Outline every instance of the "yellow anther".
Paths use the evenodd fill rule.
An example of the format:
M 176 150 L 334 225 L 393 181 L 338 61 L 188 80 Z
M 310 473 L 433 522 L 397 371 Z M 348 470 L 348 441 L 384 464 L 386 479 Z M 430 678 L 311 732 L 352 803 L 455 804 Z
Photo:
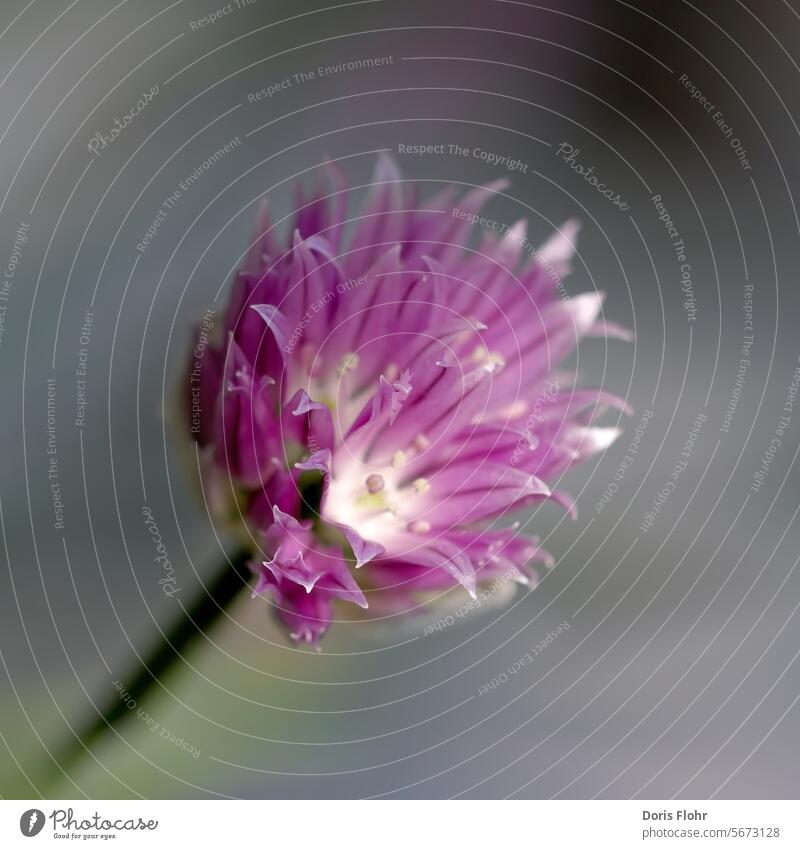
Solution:
M 428 492 L 431 488 L 430 484 L 427 479 L 423 478 L 419 478 L 414 481 L 412 485 L 414 489 L 417 494 L 424 494 Z
M 472 360 L 476 363 L 503 367 L 506 363 L 505 359 L 500 353 L 495 351 L 491 352 L 484 346 L 477 346 L 472 353 Z
M 349 352 L 344 355 L 338 369 L 338 373 L 340 377 L 348 372 L 353 371 L 358 368 L 360 361 L 359 355 L 354 352 Z
M 419 452 L 426 450 L 431 445 L 430 439 L 424 434 L 420 434 L 415 437 L 413 443 L 413 447 Z

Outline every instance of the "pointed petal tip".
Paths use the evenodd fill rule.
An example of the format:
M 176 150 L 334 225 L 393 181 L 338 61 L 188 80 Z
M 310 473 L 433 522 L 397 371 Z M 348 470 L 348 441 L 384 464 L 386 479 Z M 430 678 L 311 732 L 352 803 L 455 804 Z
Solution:
M 398 164 L 394 157 L 387 151 L 382 151 L 377 155 L 373 174 L 373 182 L 389 182 L 402 181 L 402 175 Z
M 308 394 L 304 390 L 300 390 L 300 397 L 297 406 L 292 412 L 292 416 L 299 416 L 310 412 L 314 410 L 325 410 L 326 408 L 325 404 L 313 401 Z
M 558 230 L 561 234 L 570 237 L 570 239 L 579 233 L 582 227 L 582 221 L 576 217 L 570 217 L 562 223 Z
M 298 462 L 294 464 L 294 468 L 303 471 L 321 471 L 325 473 L 330 473 L 331 453 L 330 449 L 323 449 L 314 452 L 304 461 Z
M 573 520 L 577 520 L 578 516 L 577 505 L 573 498 L 567 493 L 560 490 L 556 490 L 551 493 L 550 498 L 562 507 Z
M 621 325 L 601 319 L 597 324 L 598 335 L 610 339 L 614 339 L 629 343 L 635 341 L 635 335 L 633 332 Z
M 530 475 L 523 488 L 523 496 L 534 495 L 540 495 L 546 498 L 551 497 L 553 494 L 547 484 L 535 475 Z
M 359 569 L 375 558 L 385 553 L 386 549 L 381 544 L 363 539 L 354 529 L 348 526 L 341 526 L 341 529 L 350 545 L 356 560 L 356 569 Z
M 276 524 L 284 528 L 290 528 L 294 530 L 298 529 L 302 527 L 299 521 L 294 517 L 282 511 L 277 505 L 273 505 L 272 511 L 275 524 Z M 266 561 L 263 565 L 267 565 Z

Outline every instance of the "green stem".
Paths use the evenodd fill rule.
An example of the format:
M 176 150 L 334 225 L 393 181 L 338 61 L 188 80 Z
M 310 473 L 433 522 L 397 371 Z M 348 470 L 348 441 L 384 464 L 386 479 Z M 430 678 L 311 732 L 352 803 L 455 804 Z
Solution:
M 247 565 L 250 553 L 243 548 L 224 563 L 189 606 L 183 609 L 180 617 L 164 633 L 161 640 L 125 677 L 118 679 L 124 683 L 127 695 L 124 701 L 115 688 L 110 692 L 103 709 L 92 704 L 94 712 L 82 731 L 73 730 L 73 736 L 61 750 L 51 755 L 57 767 L 56 774 L 48 770 L 54 781 L 70 773 L 71 769 L 87 754 L 90 748 L 130 715 L 129 700 L 134 699 L 137 703 L 147 697 L 160 681 L 161 677 L 176 665 L 195 638 L 205 633 L 247 585 L 252 575 Z

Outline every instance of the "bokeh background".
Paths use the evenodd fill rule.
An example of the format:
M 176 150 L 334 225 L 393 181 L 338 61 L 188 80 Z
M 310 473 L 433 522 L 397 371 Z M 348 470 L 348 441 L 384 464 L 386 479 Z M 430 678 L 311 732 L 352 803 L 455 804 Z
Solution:
M 369 0 L 324 6 L 324 0 L 241 0 L 206 27 L 191 24 L 225 6 L 220 0 L 4 0 L 0 13 L 0 265 L 4 268 L 0 440 L 0 792 L 5 797 L 247 797 L 794 798 L 800 789 L 798 474 L 800 402 L 785 410 L 800 352 L 798 180 L 800 13 L 796 3 L 447 0 Z M 635 411 L 618 443 L 563 482 L 578 498 L 577 522 L 549 503 L 529 519 L 557 560 L 537 589 L 481 609 L 426 637 L 425 624 L 334 626 L 318 654 L 289 645 L 264 604 L 243 596 L 185 655 L 139 707 L 184 745 L 164 739 L 134 713 L 76 764 L 59 765 L 57 754 L 180 611 L 162 591 L 141 506 L 151 508 L 175 567 L 182 600 L 195 597 L 232 543 L 212 526 L 186 475 L 174 399 L 193 326 L 206 306 L 220 303 L 248 240 L 259 199 L 267 195 L 277 218 L 292 212 L 292 180 L 309 180 L 326 155 L 339 161 L 352 186 L 368 183 L 377 150 L 389 149 L 424 197 L 446 181 L 469 186 L 502 177 L 503 169 L 471 156 L 398 154 L 398 144 L 443 144 L 510 155 L 527 165 L 487 210 L 501 222 L 527 217 L 534 243 L 571 216 L 583 221 L 575 272 L 565 283 L 568 294 L 604 289 L 606 318 L 635 330 L 635 342 L 588 340 L 575 357 L 584 382 L 624 395 Z M 170 211 L 144 253 L 136 248 L 165 199 L 209 156 L 237 137 L 241 142 L 197 179 Z M 380 66 L 319 76 L 255 101 L 247 96 L 301 72 L 370 57 L 392 57 Z M 156 85 L 157 94 L 115 141 L 95 155 L 87 145 Z M 653 199 L 658 194 L 683 240 L 696 312 L 690 312 L 673 243 Z M 641 525 L 696 428 L 696 440 L 675 488 L 646 532 Z M 628 205 L 620 210 L 571 168 L 557 152 L 564 144 Z M 86 349 L 86 423 L 75 426 L 80 349 Z M 506 671 L 564 621 L 570 626 L 514 676 Z M 741 364 L 747 285 L 752 285 L 753 340 L 746 367 Z M 643 414 L 652 412 L 633 462 L 620 478 L 618 470 Z M 49 471 L 56 456 L 64 527 L 57 527 Z M 768 451 L 767 476 L 753 486 Z M 618 489 L 598 511 L 610 483 Z M 48 422 L 48 387 L 56 393 Z

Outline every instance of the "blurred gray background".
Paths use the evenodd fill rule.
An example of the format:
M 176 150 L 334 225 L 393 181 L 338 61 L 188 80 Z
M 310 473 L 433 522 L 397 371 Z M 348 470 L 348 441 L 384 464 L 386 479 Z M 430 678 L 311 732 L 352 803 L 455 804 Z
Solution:
M 800 353 L 797 213 L 800 13 L 792 2 L 529 2 L 378 0 L 323 6 L 324 0 L 232 2 L 220 19 L 201 27 L 192 23 L 224 6 L 221 1 L 5 0 L 0 11 L 0 201 L 2 282 L 0 527 L 0 791 L 4 797 L 353 797 L 796 798 L 800 786 L 798 470 L 800 403 L 785 409 Z M 538 588 L 500 607 L 485 606 L 432 636 L 416 621 L 399 631 L 375 625 L 335 625 L 317 654 L 290 646 L 263 605 L 243 597 L 140 707 L 199 755 L 161 737 L 135 716 L 64 775 L 50 756 L 108 695 L 179 610 L 163 593 L 141 507 L 150 506 L 170 554 L 184 601 L 195 596 L 231 541 L 216 536 L 184 470 L 182 436 L 173 425 L 176 388 L 194 323 L 232 275 L 250 236 L 257 202 L 266 192 L 278 218 L 292 211 L 291 177 L 335 157 L 355 187 L 368 181 L 376 150 L 439 142 L 511 155 L 528 166 L 488 209 L 501 222 L 527 216 L 535 243 L 570 216 L 581 218 L 580 254 L 566 291 L 605 290 L 607 319 L 635 330 L 636 342 L 586 340 L 575 360 L 584 382 L 624 395 L 635 411 L 616 445 L 562 482 L 578 498 L 577 522 L 546 504 L 529 521 L 558 561 Z M 444 181 L 468 185 L 495 180 L 503 170 L 471 156 L 399 156 L 400 167 L 426 197 Z M 136 248 L 163 203 L 198 165 L 237 136 L 242 143 L 203 174 L 172 208 L 144 253 Z M 381 67 L 328 74 L 254 101 L 247 96 L 298 73 L 367 57 L 392 57 Z M 652 199 L 659 194 L 684 244 L 696 312 L 689 311 L 672 240 Z M 87 145 L 156 85 L 158 92 L 115 140 L 94 155 Z M 613 205 L 557 155 L 563 143 L 629 206 Z M 571 625 L 516 675 L 506 672 L 563 621 Z M 80 349 L 86 348 L 86 423 L 75 426 Z M 753 340 L 746 368 L 740 365 L 748 284 L 752 285 Z M 651 527 L 641 526 L 679 460 L 687 460 Z M 639 421 L 652 411 L 632 464 L 618 475 Z M 59 484 L 64 528 L 57 527 L 52 482 Z M 705 416 L 688 458 L 681 455 L 700 414 Z M 54 407 L 48 423 L 48 379 L 56 381 Z M 88 343 L 81 339 L 87 311 L 94 316 Z M 767 451 L 769 463 L 761 486 L 753 486 Z M 618 488 L 601 510 L 596 509 L 611 483 Z M 480 696 L 482 686 L 504 676 L 508 680 Z

